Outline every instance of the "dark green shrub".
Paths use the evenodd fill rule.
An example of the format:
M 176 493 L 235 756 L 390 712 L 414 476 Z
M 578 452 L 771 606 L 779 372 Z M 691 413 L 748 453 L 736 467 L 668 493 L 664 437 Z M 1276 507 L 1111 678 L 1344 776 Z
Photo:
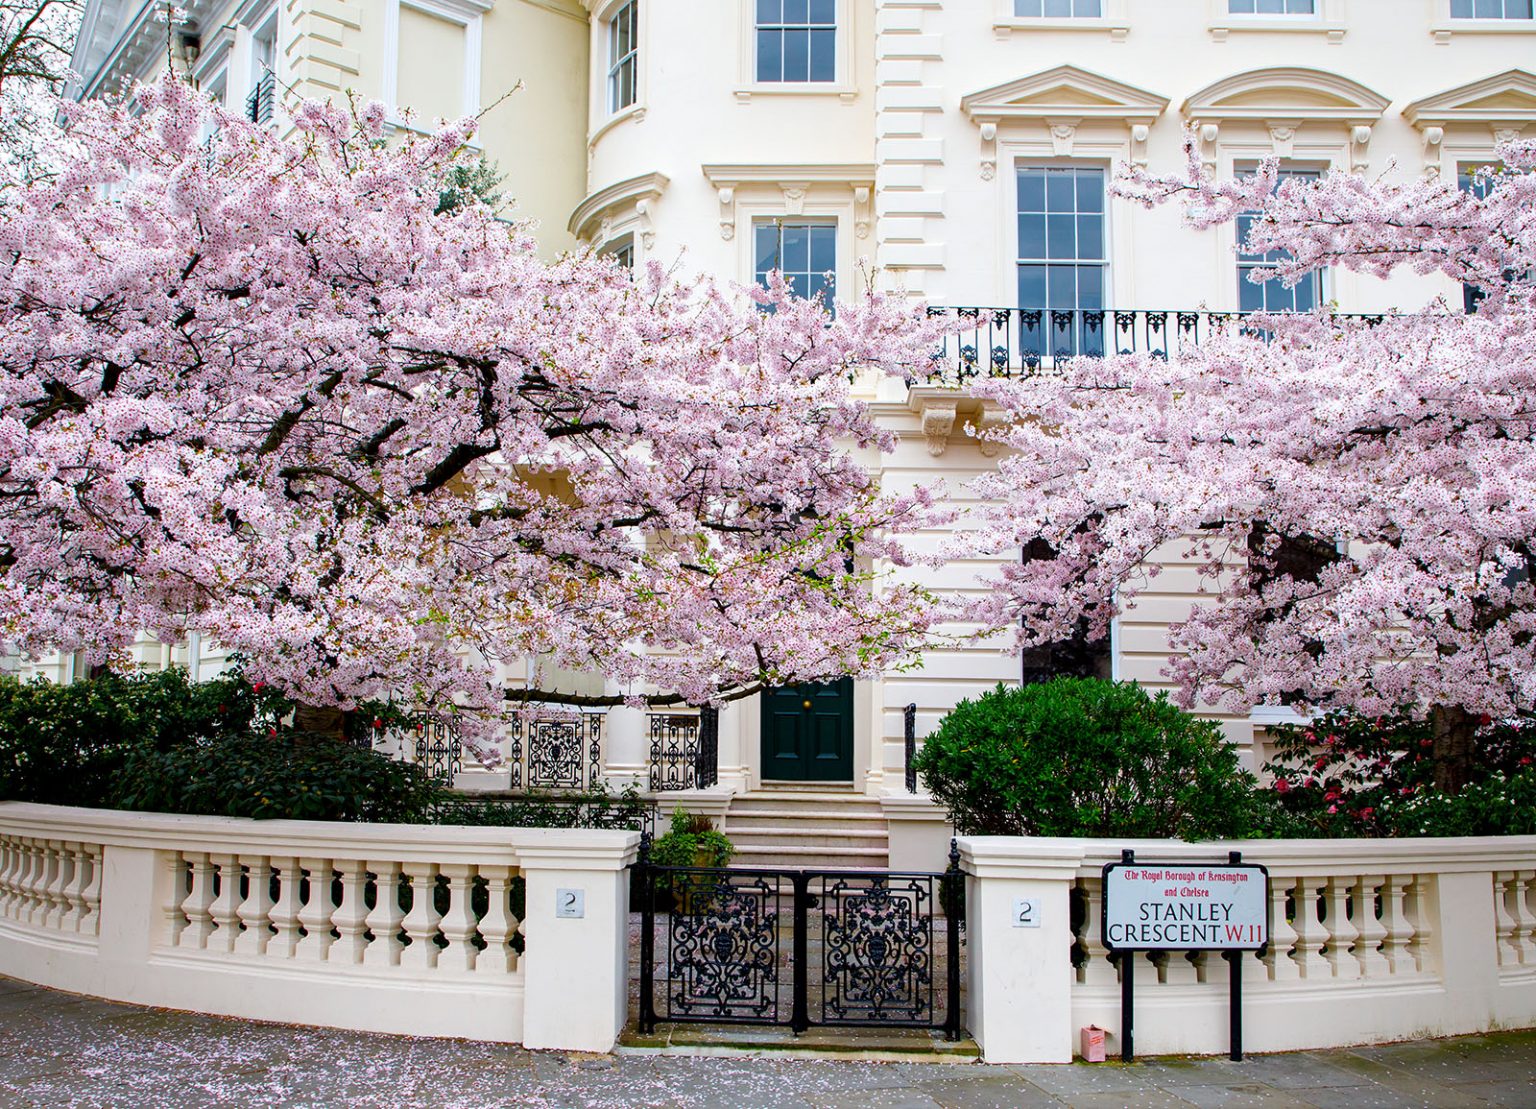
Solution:
M 492 827 L 626 829 L 639 831 L 647 827 L 651 804 L 632 786 L 616 794 L 607 791 L 565 794 L 530 794 L 512 797 L 488 797 L 446 792 L 435 803 L 431 818 L 435 824 Z
M 0 676 L 0 799 L 87 806 L 108 806 L 130 753 L 143 748 L 166 750 L 193 740 L 212 740 L 247 734 L 270 708 L 266 696 L 234 674 L 203 683 L 190 683 L 184 670 L 172 669 L 160 672 L 128 675 L 108 674 L 63 686 L 39 679 L 26 683 Z
M 1275 756 L 1263 769 L 1272 776 L 1270 795 L 1295 825 L 1297 835 L 1326 837 L 1527 834 L 1536 831 L 1536 806 L 1531 803 L 1536 778 L 1536 727 L 1527 721 L 1485 721 L 1476 737 L 1470 783 L 1454 797 L 1436 789 L 1431 725 L 1406 713 L 1369 717 L 1336 712 L 1306 724 L 1274 727 Z
M 184 743 L 163 751 L 142 745 L 128 755 L 111 807 L 148 811 L 263 818 L 410 823 L 425 821 L 439 790 L 420 768 L 322 736 L 278 730 L 269 735 L 237 735 Z
M 1153 698 L 1135 684 L 1078 678 L 1059 678 L 1014 689 L 1001 686 L 973 700 L 962 701 L 926 740 L 915 763 L 933 798 L 948 809 L 959 833 L 1054 836 L 1222 838 L 1251 835 L 1266 824 L 1252 775 L 1241 767 L 1218 725 L 1180 710 L 1163 693 Z

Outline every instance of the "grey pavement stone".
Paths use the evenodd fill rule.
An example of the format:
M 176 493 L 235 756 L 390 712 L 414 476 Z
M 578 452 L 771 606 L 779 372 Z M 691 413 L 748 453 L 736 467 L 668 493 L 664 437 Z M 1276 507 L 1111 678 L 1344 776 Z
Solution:
M 1134 1064 L 1007 1067 L 961 1062 L 877 1062 L 760 1055 L 719 1057 L 533 1052 L 512 1045 L 394 1037 L 251 1022 L 112 1004 L 0 980 L 0 1109 L 194 1109 L 254 1106 L 287 1109 L 713 1109 L 1032 1109 L 1036 1106 L 1248 1106 L 1487 1106 L 1536 1107 L 1536 1033 L 1517 1033 L 1337 1051 L 1254 1057 L 1239 1065 L 1223 1059 L 1156 1059 Z

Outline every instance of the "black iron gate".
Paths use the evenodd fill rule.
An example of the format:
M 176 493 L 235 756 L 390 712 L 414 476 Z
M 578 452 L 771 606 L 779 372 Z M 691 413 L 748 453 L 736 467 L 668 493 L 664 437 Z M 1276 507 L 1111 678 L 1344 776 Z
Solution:
M 954 849 L 945 873 L 683 867 L 651 866 L 644 852 L 633 873 L 641 910 L 639 1024 L 642 1032 L 653 1031 L 657 1021 L 786 1025 L 798 1033 L 814 1025 L 941 1028 L 952 1041 L 960 1038 L 960 991 L 964 885 Z

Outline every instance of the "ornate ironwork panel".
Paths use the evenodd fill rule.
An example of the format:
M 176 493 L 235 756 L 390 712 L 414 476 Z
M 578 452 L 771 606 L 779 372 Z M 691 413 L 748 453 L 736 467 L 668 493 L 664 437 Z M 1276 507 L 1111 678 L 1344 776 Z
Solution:
M 699 745 L 700 717 L 692 714 L 658 714 L 650 714 L 650 746 L 649 787 L 652 792 L 684 790 L 696 788 Z
M 666 985 L 666 1012 L 669 1019 L 707 1019 L 754 1023 L 779 1023 L 779 904 L 782 878 L 777 874 L 710 868 L 665 868 L 659 891 L 672 899 L 668 937 L 668 979 Z
M 462 743 L 457 725 L 451 718 L 429 713 L 420 713 L 410 718 L 408 726 L 415 739 L 415 759 L 433 779 L 450 785 L 456 773 L 462 769 Z
M 709 788 L 715 786 L 718 782 L 719 742 L 719 709 L 706 705 L 700 711 L 698 756 L 696 763 L 696 777 L 699 788 Z
M 596 790 L 602 786 L 602 715 L 596 713 L 531 711 L 514 717 L 509 736 L 509 765 L 512 789 Z
M 917 705 L 912 702 L 903 709 L 904 735 L 904 762 L 905 784 L 908 793 L 917 793 L 917 775 L 914 763 L 916 752 L 916 738 L 915 733 Z
M 934 1011 L 934 951 L 933 918 L 935 876 L 929 875 L 880 875 L 827 877 L 821 880 L 820 898 L 823 922 L 822 1023 L 932 1026 Z

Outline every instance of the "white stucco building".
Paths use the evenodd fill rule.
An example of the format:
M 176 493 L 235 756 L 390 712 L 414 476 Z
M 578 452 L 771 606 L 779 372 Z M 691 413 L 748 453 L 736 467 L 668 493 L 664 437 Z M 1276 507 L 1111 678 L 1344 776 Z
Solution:
M 1197 127 L 1204 161 L 1228 175 L 1274 153 L 1289 172 L 1431 173 L 1449 180 L 1491 160 L 1497 140 L 1536 128 L 1536 28 L 1531 0 L 579 0 L 187 0 L 171 62 L 232 107 L 267 112 L 266 96 L 340 96 L 350 89 L 416 110 L 415 123 L 480 110 L 522 81 L 523 88 L 487 114 L 481 140 L 550 253 L 580 245 L 747 282 L 776 264 L 809 293 L 830 273 L 842 292 L 859 290 L 867 258 L 883 284 L 949 309 L 980 307 L 975 334 L 956 343 L 951 369 L 1016 369 L 1036 353 L 1160 342 L 1208 324 L 1208 313 L 1334 303 L 1341 312 L 1378 313 L 1463 294 L 1436 276 L 1384 281 L 1331 270 L 1292 291 L 1246 283 L 1232 227 L 1200 235 L 1184 229 L 1174 207 L 1147 212 L 1107 194 L 1115 165 L 1128 162 L 1176 172 L 1185 127 Z M 903 708 L 914 703 L 920 737 L 958 700 L 1052 662 L 978 648 L 933 652 L 919 671 L 732 705 L 720 717 L 720 792 L 748 792 L 776 778 L 829 779 L 873 813 L 858 862 L 886 859 L 884 814 L 923 813 L 903 787 Z M 871 461 L 891 489 L 943 476 L 955 487 L 993 463 L 964 429 L 987 415 L 954 378 L 909 390 L 894 382 L 870 383 L 871 399 L 902 440 L 896 454 Z M 166 35 L 156 1 L 89 0 L 76 55 L 80 96 L 110 93 L 166 64 Z M 1120 619 L 1096 667 L 1153 686 L 1164 681 L 1167 624 L 1189 610 L 1195 572 L 1170 560 L 1153 593 Z M 620 709 L 608 717 L 605 757 L 610 777 L 645 776 L 650 752 L 644 716 Z M 1248 752 L 1264 713 L 1223 721 L 1232 740 Z M 954 564 L 932 584 L 941 589 L 968 588 L 980 567 Z M 144 662 L 189 661 L 188 649 L 145 645 Z M 770 795 L 764 811 L 789 811 Z

